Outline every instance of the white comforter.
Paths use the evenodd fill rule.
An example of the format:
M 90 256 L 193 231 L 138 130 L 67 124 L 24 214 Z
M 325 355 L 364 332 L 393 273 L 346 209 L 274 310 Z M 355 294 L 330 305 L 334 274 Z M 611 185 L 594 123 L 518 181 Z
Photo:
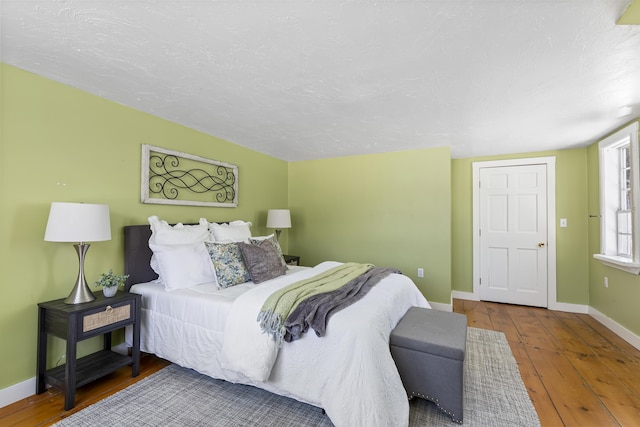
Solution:
M 256 318 L 265 299 L 272 291 L 340 264 L 335 262 L 325 262 L 311 269 L 307 269 L 257 285 L 244 285 L 248 290 L 224 305 L 225 319 L 218 314 L 210 331 L 208 323 L 186 312 L 187 320 L 181 322 L 175 313 L 160 313 L 147 308 L 143 297 L 142 350 L 155 353 L 183 366 L 189 367 L 213 377 L 252 385 L 323 408 L 336 426 L 407 426 L 409 410 L 407 397 L 389 350 L 389 334 L 410 306 L 430 307 L 428 303 L 410 279 L 405 276 L 392 274 L 373 287 L 364 298 L 330 317 L 325 337 L 318 338 L 311 329 L 302 339 L 284 345 L 278 350 L 268 336 L 261 333 Z M 169 342 L 162 336 L 167 334 L 179 342 Z M 154 320 L 160 323 L 155 326 L 148 324 Z

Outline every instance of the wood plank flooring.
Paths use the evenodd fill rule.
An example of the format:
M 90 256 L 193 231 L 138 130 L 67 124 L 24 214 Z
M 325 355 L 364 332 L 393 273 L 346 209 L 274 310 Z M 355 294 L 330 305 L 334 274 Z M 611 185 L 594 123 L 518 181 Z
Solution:
M 640 352 L 588 315 L 568 313 L 536 308 L 494 303 L 454 300 L 454 311 L 467 314 L 469 326 L 504 332 L 517 362 L 524 382 L 543 426 L 640 426 Z
M 77 389 L 76 393 L 75 406 L 72 410 L 64 411 L 64 392 L 58 388 L 51 388 L 47 391 L 39 395 L 34 395 L 0 409 L 0 426 L 6 427 L 13 426 L 23 426 L 27 427 L 38 426 L 48 426 L 110 395 L 115 393 L 169 365 L 169 362 L 152 355 L 142 353 L 140 375 L 134 378 L 131 377 L 131 367 L 125 367 L 100 379 Z
M 517 362 L 523 379 L 543 426 L 640 426 L 640 352 L 588 315 L 551 311 L 544 309 L 492 303 L 454 300 L 454 311 L 467 314 L 469 326 L 504 332 Z M 102 379 L 78 389 L 76 395 L 76 407 L 70 411 L 63 411 L 64 395 L 59 389 L 51 389 L 42 395 L 30 397 L 0 409 L 0 426 L 47 426 L 116 392 L 168 365 L 168 362 L 151 355 L 143 355 L 141 362 L 141 374 L 136 378 L 131 378 L 129 368 L 124 368 Z

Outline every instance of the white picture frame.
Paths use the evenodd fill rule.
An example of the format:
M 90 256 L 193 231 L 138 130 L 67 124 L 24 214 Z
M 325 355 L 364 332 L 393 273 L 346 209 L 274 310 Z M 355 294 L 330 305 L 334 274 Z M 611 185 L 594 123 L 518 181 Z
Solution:
M 151 204 L 180 205 L 221 207 L 238 207 L 238 167 L 235 165 L 194 155 L 167 149 L 143 143 L 142 148 L 141 185 L 141 202 Z

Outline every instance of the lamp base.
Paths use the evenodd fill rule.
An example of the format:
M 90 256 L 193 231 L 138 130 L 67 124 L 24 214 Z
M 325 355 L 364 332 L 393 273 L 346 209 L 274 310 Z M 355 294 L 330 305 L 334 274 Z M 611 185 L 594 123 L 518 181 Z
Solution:
M 86 283 L 77 283 L 70 294 L 64 301 L 65 304 L 77 304 L 89 302 L 95 300 L 96 298 L 91 291 Z
M 89 244 L 80 243 L 80 244 L 73 245 L 78 255 L 79 261 L 79 268 L 78 275 L 75 286 L 69 295 L 63 302 L 67 304 L 77 304 L 89 302 L 95 300 L 96 298 L 88 287 L 84 273 L 84 261 L 86 253 L 90 246 Z

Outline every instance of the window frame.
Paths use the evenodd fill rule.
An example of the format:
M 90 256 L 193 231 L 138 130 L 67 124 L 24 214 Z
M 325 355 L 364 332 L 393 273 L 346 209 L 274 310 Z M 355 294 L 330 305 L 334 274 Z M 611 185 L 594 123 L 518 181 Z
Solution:
M 598 145 L 600 171 L 599 175 L 600 189 L 600 226 L 601 230 L 600 243 L 600 253 L 592 256 L 609 266 L 634 274 L 640 274 L 640 209 L 636 209 L 640 201 L 640 152 L 638 148 L 638 135 L 639 123 L 636 121 L 601 141 Z M 619 149 L 629 144 L 630 149 L 631 171 L 632 247 L 631 252 L 633 257 L 618 256 L 618 215 L 620 211 L 621 189 L 620 181 L 621 177 L 621 170 Z

